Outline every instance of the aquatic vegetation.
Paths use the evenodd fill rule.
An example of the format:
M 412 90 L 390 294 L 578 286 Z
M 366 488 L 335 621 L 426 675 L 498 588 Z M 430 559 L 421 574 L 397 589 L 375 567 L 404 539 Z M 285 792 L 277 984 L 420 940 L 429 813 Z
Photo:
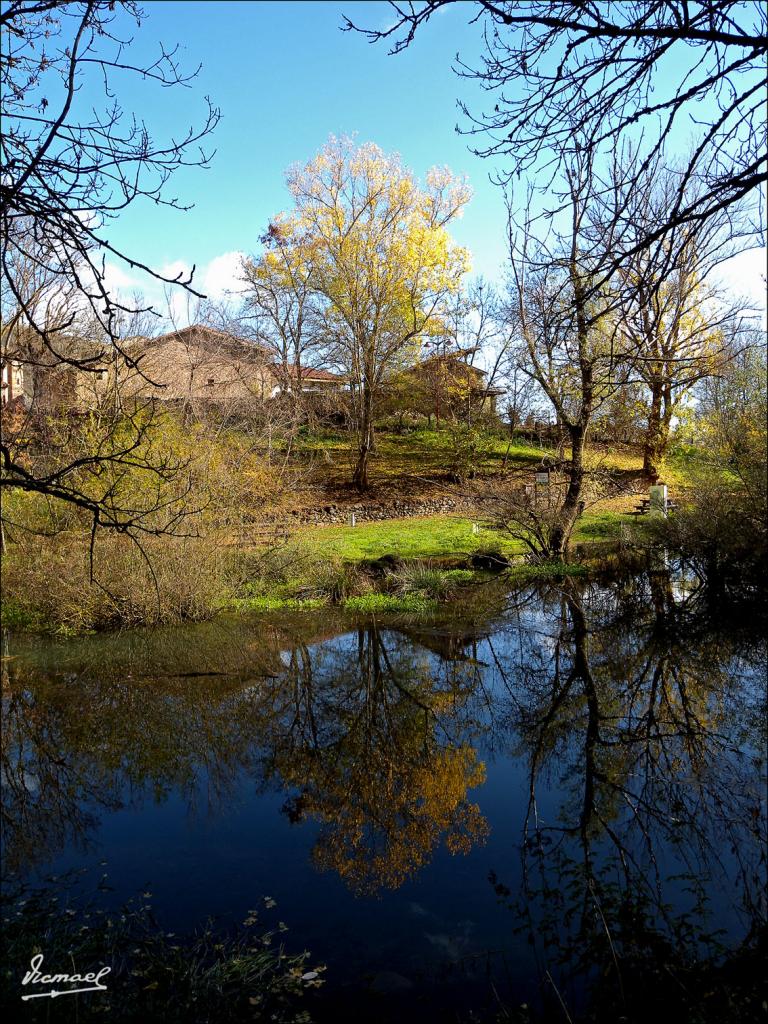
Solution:
M 2 970 L 0 974 L 0 1002 L 16 1021 L 47 1021 L 51 1000 L 43 998 L 21 1001 L 32 990 L 23 988 L 22 978 L 33 956 L 42 954 L 41 969 L 72 974 L 100 971 L 99 990 L 67 997 L 67 984 L 57 983 L 56 1020 L 62 1022 L 102 1020 L 106 1017 L 121 1024 L 137 1024 L 160 1018 L 169 1022 L 207 1021 L 238 1022 L 245 1019 L 282 1024 L 306 1024 L 311 1018 L 300 1005 L 303 993 L 322 984 L 323 966 L 310 966 L 308 953 L 288 954 L 281 939 L 288 929 L 281 920 L 266 928 L 265 916 L 273 916 L 274 900 L 265 897 L 258 908 L 248 910 L 240 927 L 226 934 L 209 922 L 192 934 L 180 935 L 162 930 L 152 914 L 152 892 L 146 891 L 115 911 L 100 905 L 96 893 L 87 895 L 71 876 L 46 889 L 19 888 L 11 895 L 5 893 L 2 905 Z M 41 984 L 40 993 L 52 987 Z

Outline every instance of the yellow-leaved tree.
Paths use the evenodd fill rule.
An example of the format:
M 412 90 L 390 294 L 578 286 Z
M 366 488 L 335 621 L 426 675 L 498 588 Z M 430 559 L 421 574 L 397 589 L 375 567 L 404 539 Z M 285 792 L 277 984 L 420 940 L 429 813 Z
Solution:
M 352 481 L 361 491 L 369 487 L 369 458 L 374 446 L 374 422 L 390 377 L 416 358 L 423 339 L 435 330 L 442 317 L 446 301 L 458 288 L 462 277 L 469 268 L 469 253 L 453 241 L 446 227 L 459 216 L 470 197 L 469 186 L 446 169 L 431 169 L 423 186 L 402 165 L 398 155 L 388 155 L 372 143 L 357 145 L 351 138 L 332 138 L 308 164 L 291 168 L 286 179 L 296 207 L 287 221 L 307 263 L 313 266 L 312 287 L 319 300 L 323 334 L 336 362 L 343 367 L 350 387 L 350 415 L 356 438 L 356 458 Z

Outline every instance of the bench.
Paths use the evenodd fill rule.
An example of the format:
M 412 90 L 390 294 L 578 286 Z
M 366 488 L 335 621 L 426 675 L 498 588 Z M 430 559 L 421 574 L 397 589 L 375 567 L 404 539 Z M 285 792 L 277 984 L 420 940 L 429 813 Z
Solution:
M 637 516 L 648 514 L 651 508 L 651 502 L 649 498 L 642 498 L 635 508 L 630 514 Z M 666 505 L 667 512 L 676 510 L 678 506 L 675 501 L 668 499 Z

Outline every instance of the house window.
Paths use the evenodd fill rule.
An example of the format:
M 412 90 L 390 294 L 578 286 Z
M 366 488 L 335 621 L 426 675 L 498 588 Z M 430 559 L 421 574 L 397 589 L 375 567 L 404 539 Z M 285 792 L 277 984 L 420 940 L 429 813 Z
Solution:
M 213 378 L 208 378 L 207 383 L 208 386 L 214 385 L 215 381 L 215 379 Z

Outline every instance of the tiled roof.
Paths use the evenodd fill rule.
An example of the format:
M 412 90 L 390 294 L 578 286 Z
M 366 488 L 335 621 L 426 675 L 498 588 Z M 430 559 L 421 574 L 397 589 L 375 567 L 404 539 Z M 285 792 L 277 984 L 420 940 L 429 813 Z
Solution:
M 485 376 L 488 372 L 467 362 L 465 358 L 473 353 L 477 349 L 469 349 L 467 350 L 458 350 L 451 352 L 429 356 L 421 360 L 412 367 L 414 370 L 434 364 L 454 364 L 475 374 Z
M 183 341 L 191 337 L 217 345 L 223 350 L 236 350 L 262 359 L 266 358 L 270 360 L 274 359 L 274 352 L 266 346 L 250 339 L 240 337 L 234 334 L 205 325 L 195 324 L 151 338 L 138 337 L 129 340 L 143 346 L 154 345 L 176 339 Z
M 315 380 L 338 381 L 343 379 L 341 375 L 330 372 L 320 368 L 308 367 L 301 367 L 301 378 L 304 380 Z M 299 376 L 298 369 L 295 364 L 288 364 L 287 369 L 289 376 L 296 378 Z

